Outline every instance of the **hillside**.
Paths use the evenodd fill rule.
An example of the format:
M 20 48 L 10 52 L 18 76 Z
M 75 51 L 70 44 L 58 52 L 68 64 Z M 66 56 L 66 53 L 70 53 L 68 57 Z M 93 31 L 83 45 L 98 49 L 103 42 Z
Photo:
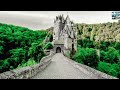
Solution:
M 73 59 L 78 62 L 84 64 L 101 71 L 105 73 L 109 74 L 113 76 L 118 77 L 120 78 L 120 20 L 117 22 L 112 22 L 114 23 L 107 22 L 109 23 L 95 24 L 75 24 L 75 25 L 77 29 L 78 36 L 77 38 L 78 50 L 75 54 Z
M 25 66 L 34 64 L 40 61 L 40 59 L 44 56 L 45 56 L 43 48 L 44 48 L 42 44 L 43 41 L 47 35 L 48 31 L 44 30 L 34 31 L 24 27 L 17 26 L 11 25 L 0 23 L 0 73 L 11 70 L 11 69 L 15 69 L 16 68 Z
M 76 25 L 78 32 L 78 39 L 84 39 L 86 37 L 90 37 L 90 40 L 99 41 L 99 40 L 102 41 L 115 41 L 120 42 L 120 20 L 117 22 L 112 22 L 114 23 L 107 22 L 109 23 L 95 24 L 76 24 Z

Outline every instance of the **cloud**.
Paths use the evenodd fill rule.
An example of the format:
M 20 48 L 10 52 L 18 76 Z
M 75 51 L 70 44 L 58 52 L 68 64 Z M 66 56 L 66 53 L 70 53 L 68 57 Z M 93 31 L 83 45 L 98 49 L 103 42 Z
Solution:
M 57 15 L 64 14 L 64 16 L 69 15 L 71 19 L 72 20 L 76 23 L 96 23 L 111 22 L 118 21 L 116 20 L 112 20 L 111 13 L 111 11 L 0 11 L 0 22 L 3 23 L 12 24 L 20 26 L 27 27 L 31 29 L 46 29 L 54 25 L 53 24 L 54 19 Z
M 50 27 L 52 24 L 52 19 L 46 17 L 40 16 L 42 17 L 35 15 L 25 14 L 17 12 L 11 12 L 13 13 L 7 12 L 2 12 L 4 13 L 0 13 L 0 21 L 1 23 L 5 23 L 17 25 L 30 28 L 31 29 L 44 29 Z

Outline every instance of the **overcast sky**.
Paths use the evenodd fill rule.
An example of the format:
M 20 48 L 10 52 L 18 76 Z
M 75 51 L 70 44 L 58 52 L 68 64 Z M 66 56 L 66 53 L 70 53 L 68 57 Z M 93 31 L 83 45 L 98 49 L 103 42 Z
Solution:
M 75 23 L 86 23 L 91 24 L 96 23 L 111 22 L 115 22 L 118 20 L 112 20 L 111 13 L 113 11 L 0 11 L 0 23 L 4 23 L 16 25 L 26 27 L 32 29 L 46 29 L 52 26 L 53 26 L 53 22 L 55 18 L 55 16 L 62 14 L 66 17 L 67 13 L 68 14 L 71 20 Z

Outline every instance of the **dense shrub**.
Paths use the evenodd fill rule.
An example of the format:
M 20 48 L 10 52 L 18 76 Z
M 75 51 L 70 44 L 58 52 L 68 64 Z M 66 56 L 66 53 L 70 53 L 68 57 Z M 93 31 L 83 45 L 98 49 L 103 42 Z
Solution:
M 3 72 L 11 69 L 15 69 L 19 64 L 21 65 L 27 62 L 30 58 L 34 58 L 36 62 L 40 61 L 40 60 L 44 55 L 43 49 L 41 48 L 44 48 L 38 45 L 34 47 L 33 45 L 32 47 L 32 42 L 33 44 L 35 43 L 39 44 L 42 43 L 46 36 L 48 32 L 46 30 L 42 30 L 34 31 L 24 27 L 17 26 L 4 24 L 0 23 L 0 73 L 2 73 Z M 29 51 L 32 49 L 31 48 L 33 48 L 32 51 L 33 52 Z M 28 55 L 28 52 L 32 54 Z M 51 36 L 50 37 L 51 39 Z
M 117 63 L 119 67 L 118 73 L 118 76 L 117 76 L 120 80 L 120 61 Z
M 100 49 L 100 42 L 95 42 L 93 43 L 94 45 L 95 50 L 96 49 Z
M 92 48 L 79 48 L 74 57 L 75 61 L 78 61 L 76 62 L 82 63 L 89 66 L 94 68 L 97 67 L 98 61 L 99 60 L 98 57 L 96 50 Z
M 48 35 L 50 42 L 54 41 L 53 40 L 53 35 L 51 34 Z
M 32 58 L 37 62 L 39 62 L 43 56 L 45 56 L 43 49 L 41 45 L 37 43 L 32 43 L 32 45 L 29 49 L 28 54 L 29 58 L 30 58 L 34 57 Z
M 105 51 L 101 50 L 100 53 L 100 61 L 106 61 L 105 55 L 106 56 L 107 55 Z
M 91 48 L 98 49 L 99 52 L 100 50 L 100 58 L 99 60 L 101 61 L 98 61 L 99 65 L 97 68 L 100 68 L 97 70 L 100 70 L 104 72 L 113 76 L 119 77 L 120 79 L 120 50 L 119 33 L 120 21 L 116 22 L 112 22 L 114 23 L 107 22 L 109 23 L 95 24 L 75 24 L 77 25 L 78 41 L 77 39 L 78 49 L 80 46 L 81 50 L 79 48 L 77 52 L 78 53 L 76 53 L 74 58 L 77 62 L 85 64 L 84 60 L 88 62 L 87 57 L 84 56 L 89 54 L 86 54 L 86 49 L 82 50 L 82 48 Z M 91 62 L 93 62 L 92 59 Z M 88 65 L 87 63 L 86 65 Z
M 10 65 L 7 59 L 5 60 L 4 61 L 0 69 L 2 69 L 0 71 L 2 72 L 6 71 L 10 69 Z
M 115 47 L 116 50 L 119 50 L 120 53 L 120 42 L 116 42 L 114 47 Z
M 82 46 L 80 47 L 88 48 L 86 47 L 90 48 L 94 48 L 94 46 L 93 41 L 92 41 L 88 38 L 84 38 L 86 39 L 81 40 L 83 39 L 79 39 L 77 42 L 79 43 L 77 44 Z
M 116 77 L 118 76 L 119 72 L 118 72 L 120 68 L 119 68 L 118 64 L 112 64 L 104 62 L 99 62 L 98 65 L 97 69 L 103 72 Z
M 110 46 L 110 42 L 101 41 L 100 44 L 100 49 L 106 51 L 107 51 L 109 46 Z
M 44 48 L 47 49 L 52 49 L 53 47 L 52 43 L 50 42 L 48 42 Z
M 107 52 L 106 52 L 102 50 L 100 53 L 100 60 L 105 62 L 113 64 L 113 63 L 117 63 L 120 59 L 120 56 L 118 50 L 114 49 L 116 48 L 110 47 L 109 47 Z
M 20 64 L 19 64 L 17 68 L 20 68 L 33 65 L 36 64 L 35 60 L 32 59 L 34 58 L 30 58 L 26 63 Z

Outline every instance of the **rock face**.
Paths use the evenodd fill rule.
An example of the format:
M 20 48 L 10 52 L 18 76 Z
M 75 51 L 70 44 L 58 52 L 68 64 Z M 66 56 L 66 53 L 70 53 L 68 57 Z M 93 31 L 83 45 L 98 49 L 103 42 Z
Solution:
M 57 51 L 56 48 L 57 47 L 61 48 L 61 50 L 64 54 L 65 50 L 75 50 L 76 52 L 77 48 L 77 39 L 76 41 L 77 37 L 76 39 L 77 35 L 77 32 L 73 22 L 71 21 L 70 20 L 69 16 L 66 17 L 66 19 L 64 19 L 63 15 L 60 15 L 59 17 L 58 15 L 54 21 L 53 37 L 53 41 L 54 49 L 53 49 L 55 53 Z

